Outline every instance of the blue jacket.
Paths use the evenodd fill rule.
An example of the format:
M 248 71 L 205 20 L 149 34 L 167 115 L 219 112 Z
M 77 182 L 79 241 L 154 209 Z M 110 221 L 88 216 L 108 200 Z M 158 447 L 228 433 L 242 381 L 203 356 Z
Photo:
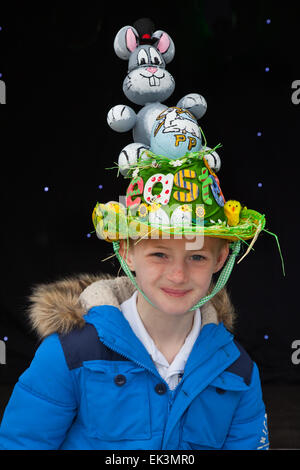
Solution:
M 5 411 L 0 430 L 0 449 L 101 449 L 122 450 L 261 449 L 268 449 L 268 437 L 265 408 L 262 398 L 258 368 L 222 323 L 208 323 L 203 326 L 188 359 L 182 379 L 175 390 L 171 391 L 156 369 L 149 354 L 133 332 L 118 307 L 106 304 L 91 308 L 84 317 L 85 322 L 83 328 L 73 328 L 68 334 L 58 333 L 49 334 L 41 343 L 29 368 L 20 376 Z

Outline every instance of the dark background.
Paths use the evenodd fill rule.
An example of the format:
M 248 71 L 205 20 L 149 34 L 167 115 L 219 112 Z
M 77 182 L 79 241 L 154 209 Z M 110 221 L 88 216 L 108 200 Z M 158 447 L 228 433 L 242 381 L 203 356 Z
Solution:
M 186 93 L 197 92 L 207 98 L 208 111 L 199 122 L 211 148 L 221 142 L 222 167 L 219 174 L 225 199 L 235 198 L 266 215 L 268 230 L 278 235 L 285 263 L 286 274 L 284 278 L 275 237 L 263 232 L 252 253 L 234 269 L 228 287 L 238 314 L 235 335 L 259 366 L 268 414 L 272 448 L 300 448 L 300 366 L 292 363 L 292 342 L 300 339 L 300 318 L 297 298 L 298 280 L 299 186 L 297 167 L 299 156 L 299 128 L 300 106 L 292 103 L 292 81 L 300 79 L 299 60 L 299 2 L 206 0 L 185 2 L 175 0 L 171 2 L 139 2 L 130 4 L 110 2 L 104 6 L 102 2 L 51 5 L 15 4 L 9 13 L 0 15 L 0 72 L 6 84 L 7 104 L 1 107 L 1 273 L 0 341 L 6 338 L 7 365 L 0 365 L 0 419 L 15 382 L 30 362 L 38 343 L 35 333 L 30 330 L 26 313 L 27 300 L 33 285 L 84 272 L 117 274 L 118 263 L 100 261 L 113 252 L 111 245 L 97 239 L 93 231 L 91 214 L 96 202 L 118 200 L 119 194 L 125 194 L 127 182 L 113 170 L 104 170 L 116 163 L 120 150 L 133 139 L 130 133 L 116 134 L 106 124 L 107 111 L 115 104 L 127 104 L 137 111 L 141 108 L 129 102 L 122 92 L 122 83 L 127 71 L 127 63 L 116 56 L 113 49 L 113 40 L 119 29 L 141 17 L 151 17 L 157 28 L 167 31 L 175 42 L 176 55 L 167 68 L 176 80 L 175 92 L 165 103 L 172 106 Z

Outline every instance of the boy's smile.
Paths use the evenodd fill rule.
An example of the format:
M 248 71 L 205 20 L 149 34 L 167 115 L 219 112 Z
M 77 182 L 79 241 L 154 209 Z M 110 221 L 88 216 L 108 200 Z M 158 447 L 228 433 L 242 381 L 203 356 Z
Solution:
M 156 307 L 156 309 L 146 301 L 142 295 L 138 295 L 139 310 L 157 310 L 155 314 L 174 315 L 179 315 L 187 312 L 203 297 L 207 294 L 213 273 L 219 271 L 226 260 L 229 250 L 228 243 L 220 239 L 205 237 L 203 244 L 190 243 L 186 238 L 176 239 L 172 238 L 166 239 L 147 239 L 139 240 L 137 244 L 131 243 L 126 259 L 126 248 L 122 251 L 125 244 L 121 243 L 120 252 L 127 262 L 130 269 L 136 273 L 136 280 L 140 288 Z
M 181 297 L 187 294 L 191 290 L 178 290 L 167 288 L 162 288 L 163 291 L 167 294 L 171 296 L 177 297 Z

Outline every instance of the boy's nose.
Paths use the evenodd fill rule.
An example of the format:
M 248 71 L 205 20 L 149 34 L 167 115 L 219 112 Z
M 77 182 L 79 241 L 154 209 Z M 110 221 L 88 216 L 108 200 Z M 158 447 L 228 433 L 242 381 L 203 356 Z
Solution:
M 187 278 L 184 266 L 180 266 L 176 265 L 178 266 L 173 266 L 170 270 L 168 275 L 168 279 L 174 283 L 178 284 L 182 284 L 187 281 L 186 280 Z

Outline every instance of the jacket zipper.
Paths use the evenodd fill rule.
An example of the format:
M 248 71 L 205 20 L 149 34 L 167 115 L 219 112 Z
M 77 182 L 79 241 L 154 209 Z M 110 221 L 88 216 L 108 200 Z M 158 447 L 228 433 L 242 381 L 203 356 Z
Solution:
M 169 398 L 168 403 L 168 413 L 169 415 L 174 401 L 175 396 L 175 392 L 176 388 L 174 390 L 170 390 Z

